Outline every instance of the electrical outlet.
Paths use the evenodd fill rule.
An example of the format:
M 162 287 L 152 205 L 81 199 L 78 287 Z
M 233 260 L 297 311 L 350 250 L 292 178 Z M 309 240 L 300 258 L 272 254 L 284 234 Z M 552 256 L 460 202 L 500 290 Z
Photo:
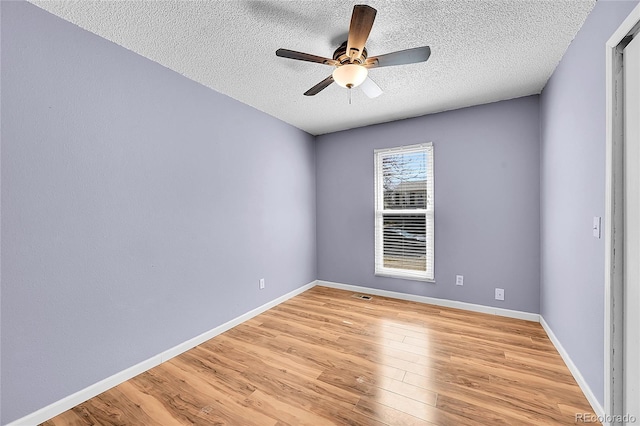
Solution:
M 456 275 L 456 285 L 459 286 L 463 286 L 463 276 L 461 275 Z
M 498 300 L 504 300 L 504 289 L 499 288 L 495 288 L 495 299 Z
M 265 287 L 265 279 L 263 278 L 259 280 L 259 289 L 264 289 Z

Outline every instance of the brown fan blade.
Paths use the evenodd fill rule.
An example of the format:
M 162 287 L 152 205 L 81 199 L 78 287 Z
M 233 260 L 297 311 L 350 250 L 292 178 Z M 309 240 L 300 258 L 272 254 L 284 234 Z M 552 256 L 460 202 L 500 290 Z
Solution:
M 367 58 L 364 65 L 367 68 L 383 67 L 401 65 L 427 61 L 431 53 L 430 47 L 426 46 L 414 48 L 390 53 L 378 56 Z
M 327 87 L 334 82 L 333 76 L 331 74 L 330 76 L 320 82 L 304 93 L 305 96 L 313 96 L 315 95 Z
M 347 49 L 346 53 L 350 57 L 352 61 L 360 58 L 374 22 L 377 11 L 372 7 L 365 5 L 356 5 L 353 10 L 347 43 Z
M 292 59 L 298 60 L 335 66 L 339 63 L 335 60 L 314 55 L 306 53 L 294 51 L 286 49 L 278 49 L 276 52 L 276 56 Z

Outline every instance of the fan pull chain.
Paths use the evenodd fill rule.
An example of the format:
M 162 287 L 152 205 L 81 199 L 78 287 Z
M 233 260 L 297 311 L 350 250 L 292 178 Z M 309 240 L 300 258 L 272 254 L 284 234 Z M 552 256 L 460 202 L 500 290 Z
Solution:
M 351 96 L 352 89 L 349 87 L 347 91 L 348 93 L 348 104 L 351 105 L 352 103 L 352 94 Z

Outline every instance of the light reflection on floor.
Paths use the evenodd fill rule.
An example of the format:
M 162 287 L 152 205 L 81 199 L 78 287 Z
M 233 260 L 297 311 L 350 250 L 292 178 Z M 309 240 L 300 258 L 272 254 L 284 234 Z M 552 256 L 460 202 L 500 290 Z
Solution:
M 385 371 L 383 366 L 378 373 L 378 380 L 375 397 L 378 403 L 433 423 L 438 421 L 436 410 L 434 410 L 437 398 L 431 372 L 433 368 L 431 354 L 430 332 L 428 328 L 397 319 L 384 318 L 379 320 L 379 336 L 378 341 L 383 365 L 389 368 Z

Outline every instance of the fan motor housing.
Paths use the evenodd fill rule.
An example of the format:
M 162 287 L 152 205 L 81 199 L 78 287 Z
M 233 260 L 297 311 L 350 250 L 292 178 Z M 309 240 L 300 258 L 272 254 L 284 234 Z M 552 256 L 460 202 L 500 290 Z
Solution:
M 338 61 L 341 64 L 351 63 L 351 59 L 347 53 L 347 41 L 345 41 L 335 50 L 333 55 L 333 59 Z M 353 63 L 364 64 L 367 57 L 367 51 L 366 47 L 364 47 L 361 55 L 359 58 L 355 59 Z

